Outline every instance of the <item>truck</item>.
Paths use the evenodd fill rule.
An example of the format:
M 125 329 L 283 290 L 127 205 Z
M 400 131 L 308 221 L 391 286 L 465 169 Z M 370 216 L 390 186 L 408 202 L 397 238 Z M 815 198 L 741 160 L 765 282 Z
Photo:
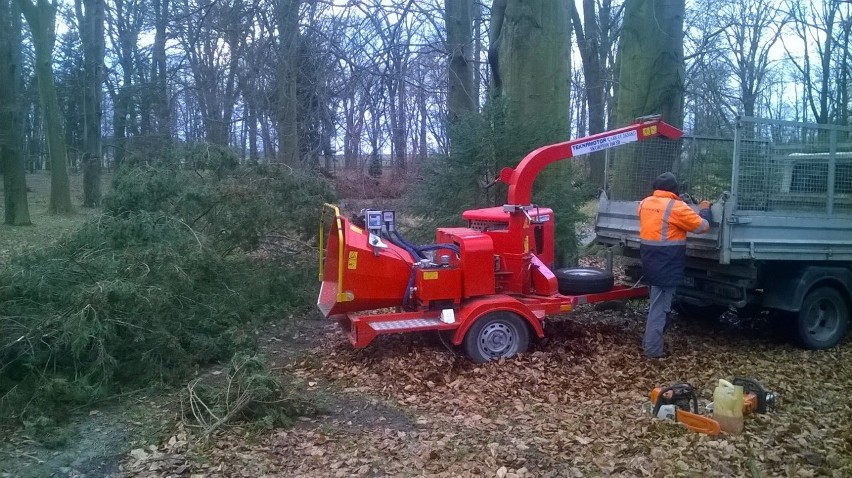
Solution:
M 649 167 L 626 168 L 618 161 L 643 161 L 640 153 L 610 155 L 607 160 L 608 179 L 600 194 L 595 222 L 595 240 L 600 244 L 617 249 L 625 258 L 632 279 L 641 280 L 639 261 L 639 237 L 638 202 L 650 193 L 651 180 L 668 169 L 680 178 L 682 198 L 692 205 L 703 199 L 711 200 L 712 222 L 708 233 L 688 235 L 687 260 L 684 282 L 676 289 L 674 304 L 677 311 L 688 316 L 717 318 L 728 310 L 746 318 L 762 314 L 778 321 L 798 344 L 807 349 L 827 349 L 840 343 L 847 332 L 852 301 L 852 128 L 747 117 L 736 118 L 733 139 L 685 135 L 676 142 L 667 142 L 669 162 Z M 645 185 L 644 189 L 618 187 L 619 180 Z M 633 171 L 634 177 L 615 176 L 611 171 Z

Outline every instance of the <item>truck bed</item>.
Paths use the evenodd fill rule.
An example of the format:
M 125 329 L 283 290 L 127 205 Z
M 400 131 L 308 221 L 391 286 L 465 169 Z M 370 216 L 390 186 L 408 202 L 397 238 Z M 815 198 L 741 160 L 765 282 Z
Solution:
M 688 257 L 710 259 L 720 264 L 748 261 L 821 261 L 852 262 L 852 128 L 740 117 L 733 138 L 683 137 L 677 150 L 671 170 L 676 172 L 681 183 L 681 190 L 699 199 L 713 200 L 713 223 L 708 233 L 688 236 Z M 601 193 L 595 227 L 597 242 L 639 249 L 638 201 L 643 197 L 617 197 L 622 188 L 607 189 Z M 644 171 L 645 177 L 628 178 L 638 184 L 649 184 L 660 171 Z M 639 165 L 649 162 L 647 158 L 636 154 L 621 156 Z
M 754 211 L 736 211 L 731 200 L 716 202 L 713 207 L 714 222 L 707 234 L 688 234 L 687 256 L 717 261 L 721 264 L 728 264 L 735 261 L 760 260 L 826 261 L 843 261 L 852 262 L 852 217 L 830 217 L 823 215 L 798 216 L 782 215 L 778 213 Z M 609 245 L 622 245 L 635 250 L 639 247 L 638 201 L 614 201 L 607 199 L 605 192 L 600 199 L 595 228 L 597 242 Z

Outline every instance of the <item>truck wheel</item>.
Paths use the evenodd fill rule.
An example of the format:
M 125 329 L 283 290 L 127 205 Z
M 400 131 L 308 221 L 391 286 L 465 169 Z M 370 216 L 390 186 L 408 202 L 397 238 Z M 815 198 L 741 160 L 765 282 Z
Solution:
M 579 267 L 565 268 L 556 270 L 553 274 L 557 277 L 559 288 L 559 293 L 566 295 L 577 295 L 599 293 L 608 291 L 612 289 L 614 284 L 614 279 L 613 274 L 605 270 L 595 268 Z
M 529 328 L 523 319 L 515 313 L 504 311 L 499 311 L 486 314 L 478 319 L 467 333 L 463 343 L 466 354 L 476 363 L 482 363 L 503 358 L 509 358 L 526 351 L 529 343 Z
M 836 289 L 829 287 L 819 287 L 808 292 L 794 321 L 794 334 L 801 346 L 807 349 L 826 349 L 837 345 L 844 336 L 848 326 L 848 305 L 845 299 Z

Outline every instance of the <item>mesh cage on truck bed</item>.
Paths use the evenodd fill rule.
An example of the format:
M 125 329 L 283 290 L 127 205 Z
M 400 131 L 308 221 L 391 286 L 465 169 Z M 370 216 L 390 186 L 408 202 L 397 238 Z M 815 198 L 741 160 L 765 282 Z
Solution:
M 652 180 L 663 172 L 672 171 L 678 176 L 681 192 L 698 201 L 705 199 L 714 201 L 714 218 L 717 223 L 707 235 L 697 236 L 689 242 L 690 255 L 715 259 L 727 264 L 732 259 L 852 260 L 852 128 L 742 117 L 737 122 L 733 139 L 686 135 L 677 141 L 656 140 L 626 145 L 611 152 L 607 158 L 607 181 L 599 208 L 596 229 L 599 242 L 638 247 L 638 220 L 635 203 L 650 194 Z

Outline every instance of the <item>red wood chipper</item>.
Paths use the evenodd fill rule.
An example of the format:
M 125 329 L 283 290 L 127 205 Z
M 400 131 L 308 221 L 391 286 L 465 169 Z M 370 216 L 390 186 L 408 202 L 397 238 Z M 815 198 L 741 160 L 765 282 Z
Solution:
M 542 147 L 528 154 L 516 168 L 503 168 L 497 180 L 508 185 L 508 200 L 505 206 L 464 211 L 462 215 L 469 227 L 437 228 L 435 245 L 415 246 L 397 231 L 394 211 L 366 210 L 357 224 L 340 214 L 337 207 L 326 203 L 320 223 L 320 290 L 318 307 L 325 317 L 336 319 L 354 347 L 366 347 L 377 335 L 407 332 L 440 331 L 476 362 L 511 357 L 526 350 L 531 334 L 544 337 L 543 322 L 547 316 L 570 311 L 579 304 L 647 296 L 647 288 L 614 285 L 611 275 L 597 269 L 573 268 L 552 271 L 554 256 L 554 215 L 552 210 L 531 204 L 532 185 L 537 176 L 549 163 L 654 137 L 677 139 L 683 132 L 657 118 L 644 118 L 627 127 L 574 140 Z M 325 216 L 328 211 L 333 213 L 327 239 L 323 245 Z M 375 311 L 393 307 L 391 314 Z

